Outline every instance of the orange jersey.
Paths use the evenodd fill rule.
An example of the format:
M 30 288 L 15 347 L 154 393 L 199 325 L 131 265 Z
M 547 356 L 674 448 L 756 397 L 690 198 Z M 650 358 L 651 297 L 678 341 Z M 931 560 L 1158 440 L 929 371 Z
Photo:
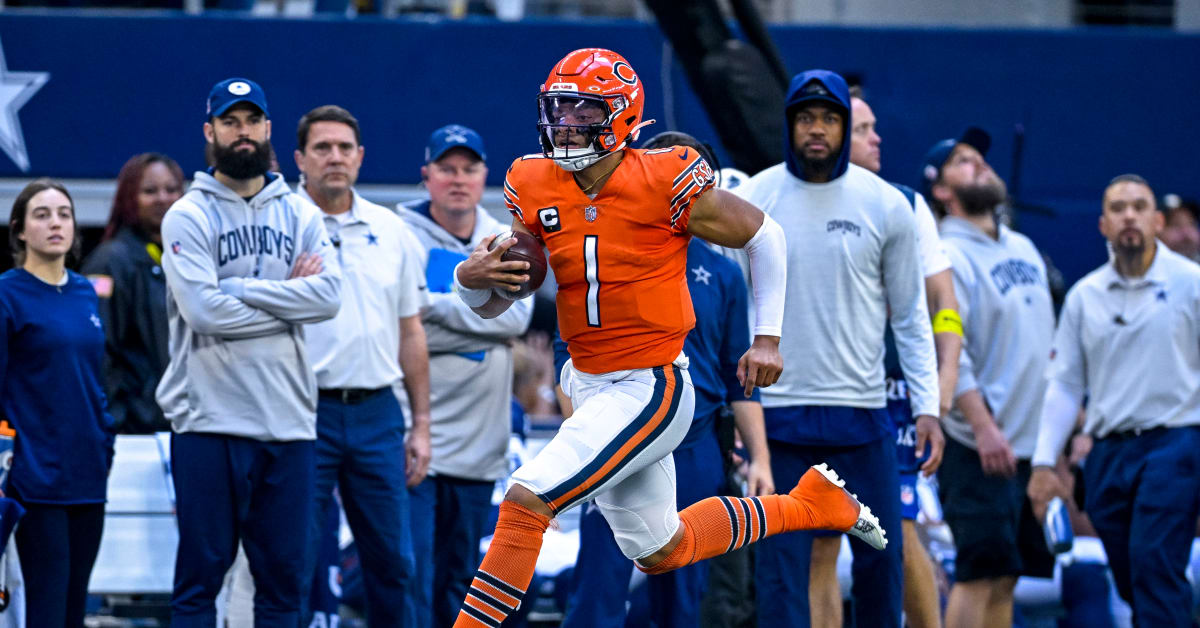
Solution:
M 679 354 L 695 320 L 686 279 L 687 226 L 693 201 L 714 186 L 713 170 L 693 149 L 675 147 L 655 150 L 626 149 L 624 158 L 596 197 L 590 200 L 574 181 L 572 174 L 539 154 L 516 159 L 507 173 L 504 188 L 506 204 L 515 217 L 544 242 L 558 286 L 557 305 L 560 334 L 568 344 L 574 366 L 583 372 L 598 373 L 659 366 L 671 363 Z

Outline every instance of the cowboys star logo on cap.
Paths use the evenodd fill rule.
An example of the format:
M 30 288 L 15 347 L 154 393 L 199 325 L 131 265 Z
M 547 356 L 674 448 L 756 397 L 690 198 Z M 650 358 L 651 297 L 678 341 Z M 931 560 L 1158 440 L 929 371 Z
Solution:
M 830 96 L 830 93 L 821 83 L 814 81 L 811 82 L 803 88 L 802 93 L 808 96 Z
M 456 131 L 450 131 L 446 137 L 446 143 L 456 143 L 461 144 L 467 142 L 467 137 L 460 132 Z
M 232 94 L 239 96 L 246 95 L 251 91 L 251 87 L 245 82 L 238 81 L 231 83 L 228 87 L 228 91 Z

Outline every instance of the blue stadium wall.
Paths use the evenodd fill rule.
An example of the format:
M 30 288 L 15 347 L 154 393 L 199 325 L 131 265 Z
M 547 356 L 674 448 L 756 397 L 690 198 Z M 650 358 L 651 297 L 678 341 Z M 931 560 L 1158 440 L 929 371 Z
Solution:
M 498 23 L 492 20 L 262 19 L 209 14 L 204 16 L 22 13 L 0 13 L 0 44 L 8 72 L 46 72 L 50 80 L 20 109 L 17 118 L 30 158 L 27 172 L 0 154 L 0 177 L 113 178 L 127 156 L 152 149 L 173 155 L 189 172 L 203 166 L 204 100 L 212 83 L 236 74 L 260 81 L 268 95 L 274 127 L 273 141 L 286 176 L 294 179 L 295 124 L 301 114 L 327 102 L 346 106 L 361 120 L 367 152 L 361 180 L 376 183 L 417 183 L 428 132 L 451 121 L 477 128 L 485 138 L 492 167 L 488 184 L 498 185 L 511 158 L 538 150 L 535 128 L 535 93 L 553 62 L 570 49 L 586 46 L 611 47 L 627 55 L 647 86 L 647 117 L 660 121 L 648 133 L 673 127 L 711 139 L 711 126 L 654 24 L 620 21 Z M 1199 194 L 1196 170 L 1200 130 L 1193 117 L 1200 95 L 1200 36 L 1134 29 L 1050 31 L 776 27 L 771 30 L 791 72 L 820 66 L 858 76 L 868 88 L 883 137 L 884 177 L 915 184 L 920 158 L 931 143 L 972 123 L 987 128 L 995 138 L 990 160 L 1002 176 L 1011 181 L 1015 125 L 1025 128 L 1024 160 L 1020 175 L 1022 201 L 1053 209 L 1053 214 L 1021 212 L 1019 227 L 1050 253 L 1071 282 L 1105 259 L 1096 226 L 1101 187 L 1113 175 L 1131 170 L 1146 175 L 1160 193 Z

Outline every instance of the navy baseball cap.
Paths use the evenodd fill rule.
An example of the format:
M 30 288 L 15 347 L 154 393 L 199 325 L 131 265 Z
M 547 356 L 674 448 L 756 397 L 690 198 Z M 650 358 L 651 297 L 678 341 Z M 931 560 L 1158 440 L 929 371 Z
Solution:
M 788 109 L 789 114 L 797 110 L 808 103 L 816 101 L 831 105 L 842 111 L 846 111 L 846 104 L 842 101 L 820 80 L 813 78 L 792 94 Z
M 978 127 L 971 126 L 964 130 L 960 137 L 944 139 L 933 145 L 926 154 L 923 163 L 921 175 L 921 188 L 924 195 L 928 198 L 931 192 L 931 187 L 940 177 L 942 169 L 957 145 L 961 143 L 975 148 L 981 155 L 986 156 L 991 143 L 990 134 Z
M 233 105 L 244 102 L 252 104 L 261 110 L 266 117 L 270 118 L 264 91 L 258 84 L 248 79 L 235 77 L 224 80 L 214 85 L 207 99 L 206 114 L 206 119 L 221 116 Z
M 437 161 L 449 150 L 460 147 L 465 148 L 475 153 L 481 161 L 486 161 L 486 154 L 483 141 L 479 134 L 470 128 L 455 124 L 451 124 L 435 130 L 430 137 L 425 152 L 426 163 Z

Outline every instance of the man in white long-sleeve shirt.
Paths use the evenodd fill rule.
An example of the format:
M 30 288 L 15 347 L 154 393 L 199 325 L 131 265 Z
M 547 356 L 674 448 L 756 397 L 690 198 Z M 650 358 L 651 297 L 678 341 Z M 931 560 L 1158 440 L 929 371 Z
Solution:
M 926 304 L 913 211 L 900 191 L 865 169 L 849 164 L 850 97 L 844 80 L 833 72 L 814 70 L 793 78 L 786 108 L 785 163 L 766 169 L 735 190 L 781 224 L 788 237 L 788 278 L 781 352 L 788 367 L 774 386 L 761 391 L 774 475 L 780 486 L 795 482 L 809 465 L 826 461 L 839 470 L 864 502 L 881 504 L 877 515 L 884 530 L 900 530 L 900 509 L 895 434 L 886 408 L 883 361 L 885 324 L 890 316 L 912 395 L 913 414 L 925 435 L 937 428 L 938 390 L 933 338 Z M 757 555 L 756 573 L 759 615 L 789 626 L 810 625 L 808 570 L 814 533 L 798 533 L 769 538 Z M 895 534 L 885 551 L 876 552 L 854 538 L 854 592 L 857 626 L 900 626 L 902 578 L 901 542 Z M 813 613 L 811 621 L 822 626 L 830 617 Z M 841 542 L 835 536 L 817 537 L 817 543 Z
M 897 356 L 894 342 L 888 342 L 885 364 L 889 411 L 896 425 L 896 444 L 900 471 L 904 572 L 904 610 L 907 623 L 913 628 L 933 628 L 941 625 L 941 612 L 932 561 L 920 541 L 916 525 L 919 509 L 916 497 L 917 473 L 923 468 L 927 476 L 940 464 L 940 457 L 929 456 L 944 449 L 944 438 L 939 429 L 931 434 L 935 450 L 918 449 L 916 430 L 907 393 L 907 384 Z M 912 188 L 891 181 L 911 203 L 917 223 L 917 236 L 928 306 L 931 314 L 938 361 L 940 417 L 945 417 L 951 406 L 958 376 L 958 365 L 963 336 L 949 259 L 938 235 L 937 223 L 924 197 Z M 852 107 L 851 162 L 876 173 L 882 169 L 881 138 L 876 132 L 876 117 L 863 96 L 861 88 L 851 87 Z M 813 571 L 825 570 L 829 577 L 812 579 L 810 589 L 818 587 L 834 612 L 841 609 L 841 592 L 836 576 L 837 546 L 830 549 L 831 559 L 814 550 Z
M 1020 574 L 1050 577 L 1053 565 L 1024 495 L 1037 427 L 1037 405 L 1045 387 L 1043 377 L 1054 320 L 1044 261 L 1030 240 L 996 221 L 995 208 L 1006 199 L 1006 187 L 984 159 L 991 140 L 983 130 L 971 127 L 958 138 L 940 141 L 928 152 L 922 172 L 926 195 L 945 215 L 940 229 L 950 260 L 965 336 L 953 411 L 944 425 L 948 438 L 939 482 L 945 517 L 956 539 L 956 579 L 946 608 L 947 628 L 1011 625 L 1013 589 Z
M 303 325 L 333 318 L 340 306 L 341 274 L 317 207 L 293 193 L 278 174 L 267 172 L 271 161 L 269 114 L 263 89 L 250 80 L 234 78 L 215 84 L 208 99 L 204 132 L 216 167 L 195 174 L 193 186 L 166 214 L 162 226 L 169 326 L 169 364 L 157 390 L 157 400 L 173 426 L 171 451 L 179 535 L 172 601 L 172 627 L 211 627 L 216 623 L 214 601 L 241 540 L 256 581 L 255 616 L 256 626 L 298 626 L 302 590 L 310 581 L 303 572 L 309 509 L 313 495 L 317 384 L 304 342 Z
M 1101 538 L 1118 592 L 1132 606 L 1134 626 L 1191 626 L 1192 593 L 1185 574 L 1200 507 L 1200 267 L 1170 250 L 1155 238 L 1164 226 L 1151 188 L 1140 175 L 1120 175 L 1106 187 L 1099 227 L 1111 246 L 1111 260 L 1079 281 L 1068 294 L 1054 339 L 1046 375 L 1048 379 L 1028 492 L 1040 516 L 1051 496 L 1066 496 L 1052 469 L 1070 434 L 1085 393 L 1089 397 L 1083 431 L 1096 439 L 1084 465 L 1085 510 Z

